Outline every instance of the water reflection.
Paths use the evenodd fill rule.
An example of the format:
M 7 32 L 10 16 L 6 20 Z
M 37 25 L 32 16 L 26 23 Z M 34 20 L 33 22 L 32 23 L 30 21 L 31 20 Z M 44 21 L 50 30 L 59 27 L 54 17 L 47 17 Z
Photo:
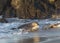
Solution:
M 46 40 L 48 38 L 44 37 L 39 37 L 39 35 L 38 34 L 34 34 L 34 37 L 33 38 L 29 38 L 17 41 L 19 42 L 17 43 L 38 43 Z
M 35 33 L 33 38 L 34 42 L 35 43 L 36 43 L 40 42 L 40 38 L 38 34 Z

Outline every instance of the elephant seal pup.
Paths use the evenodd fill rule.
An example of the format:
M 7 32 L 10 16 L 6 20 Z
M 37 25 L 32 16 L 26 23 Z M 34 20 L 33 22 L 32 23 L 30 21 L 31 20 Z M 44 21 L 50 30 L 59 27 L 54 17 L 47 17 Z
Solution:
M 45 26 L 44 25 L 44 30 L 50 29 L 54 28 L 52 29 L 60 28 L 60 23 L 56 23 L 58 24 L 52 24 Z
M 21 30 L 22 28 L 23 32 L 27 32 L 25 31 L 29 32 L 33 32 L 38 30 L 39 26 L 40 25 L 36 22 L 32 22 L 32 23 L 25 24 L 18 27 L 19 30 Z
M 60 28 L 60 23 L 58 23 L 56 24 L 50 25 L 50 28 Z

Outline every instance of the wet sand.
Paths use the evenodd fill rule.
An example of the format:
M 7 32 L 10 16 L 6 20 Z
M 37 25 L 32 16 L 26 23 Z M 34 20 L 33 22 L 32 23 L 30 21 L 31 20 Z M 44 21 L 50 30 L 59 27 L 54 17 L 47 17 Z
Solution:
M 36 41 L 35 38 L 31 38 L 20 40 L 16 43 L 37 43 L 47 40 L 49 38 L 44 37 L 40 37 L 40 39 L 39 37 Z
M 57 40 L 47 41 L 49 42 L 43 42 L 46 43 L 60 43 L 60 39 L 55 39 Z

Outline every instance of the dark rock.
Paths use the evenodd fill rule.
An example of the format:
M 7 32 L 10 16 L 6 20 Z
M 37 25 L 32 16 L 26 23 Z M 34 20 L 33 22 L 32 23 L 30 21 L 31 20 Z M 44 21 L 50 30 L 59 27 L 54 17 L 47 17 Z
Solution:
M 0 22 L 3 23 L 8 23 L 8 21 L 4 19 L 0 19 Z
M 60 4 L 60 0 L 55 1 L 52 3 L 51 3 L 47 0 L 0 0 L 0 15 L 4 15 L 5 18 L 17 17 L 21 19 L 32 19 L 36 18 L 40 19 L 49 18 L 53 17 L 50 15 L 54 14 L 57 6 L 59 7 L 60 6 L 59 2 Z M 17 3 L 16 4 L 16 2 L 17 2 Z

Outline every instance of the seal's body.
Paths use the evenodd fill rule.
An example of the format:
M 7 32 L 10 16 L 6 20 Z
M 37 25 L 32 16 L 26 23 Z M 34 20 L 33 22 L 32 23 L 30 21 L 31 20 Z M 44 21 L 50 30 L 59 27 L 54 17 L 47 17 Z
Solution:
M 31 22 L 33 23 L 28 23 L 20 26 L 16 29 L 18 29 L 21 31 L 22 29 L 22 32 L 33 32 L 38 30 L 39 26 L 40 25 L 36 22 Z M 13 30 L 17 28 L 12 28 L 12 30 Z
M 60 23 L 56 23 L 58 24 L 54 24 L 49 27 L 53 28 L 60 28 Z
M 31 23 L 25 24 L 17 28 L 20 29 L 18 30 L 23 29 L 23 31 L 29 31 L 27 32 L 33 31 L 31 32 L 38 30 L 39 26 L 37 22 L 33 22 Z
M 52 24 L 45 26 L 44 25 L 44 30 L 50 29 L 54 28 L 52 29 L 60 28 L 60 23 L 56 23 L 58 24 Z

